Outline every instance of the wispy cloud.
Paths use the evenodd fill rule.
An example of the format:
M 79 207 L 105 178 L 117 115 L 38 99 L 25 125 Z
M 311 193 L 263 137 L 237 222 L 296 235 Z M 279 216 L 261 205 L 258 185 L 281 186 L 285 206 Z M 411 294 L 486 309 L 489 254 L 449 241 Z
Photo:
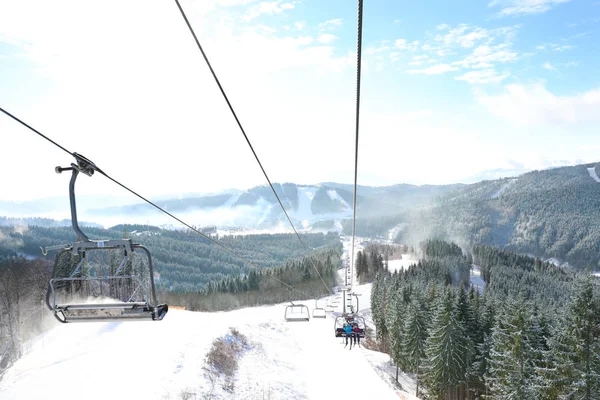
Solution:
M 306 23 L 303 21 L 298 21 L 294 23 L 295 28 L 298 30 L 302 30 L 306 27 Z
M 448 64 L 440 64 L 430 67 L 422 69 L 411 69 L 406 71 L 407 73 L 412 74 L 434 75 L 443 74 L 447 72 L 455 71 L 459 69 L 455 66 Z
M 453 62 L 453 65 L 458 65 L 467 68 L 490 68 L 496 63 L 504 63 L 516 60 L 519 55 L 515 52 L 510 50 L 510 46 L 505 44 L 501 44 L 494 46 L 482 45 L 478 47 L 469 55 L 459 61 Z
M 331 31 L 342 25 L 343 21 L 340 17 L 335 19 L 331 19 L 319 24 L 319 29 L 322 31 Z
M 454 78 L 457 80 L 465 81 L 471 84 L 480 84 L 497 83 L 503 80 L 509 76 L 508 74 L 500 74 L 493 69 L 486 69 L 484 70 L 470 71 L 462 75 Z
M 456 44 L 461 47 L 468 48 L 473 47 L 476 42 L 491 38 L 488 30 L 478 27 L 470 27 L 465 24 L 461 24 L 455 28 L 450 29 L 448 33 L 444 35 L 437 35 L 435 39 L 436 41 L 441 42 L 448 46 Z M 444 24 L 443 24 L 445 29 L 449 26 Z
M 375 46 L 370 46 L 365 49 L 365 53 L 368 55 L 378 54 L 386 52 L 390 50 L 391 50 L 391 46 L 389 45 L 390 41 L 388 40 L 382 40 L 379 45 Z
M 413 51 L 417 50 L 419 45 L 419 41 L 408 42 L 406 39 L 397 39 L 394 44 L 396 49 L 403 50 Z
M 256 5 L 251 7 L 243 18 L 246 21 L 250 21 L 264 14 L 268 14 L 271 15 L 275 14 L 279 14 L 287 10 L 295 8 L 295 5 L 290 2 L 275 1 L 271 2 L 262 2 Z
M 557 70 L 550 62 L 546 61 L 542 66 L 542 68 L 553 71 L 555 71 Z
M 543 51 L 551 51 L 562 52 L 573 49 L 575 46 L 568 44 L 567 44 L 545 43 L 544 44 L 536 46 L 536 50 Z
M 324 44 L 329 44 L 333 42 L 337 39 L 337 36 L 336 36 L 332 34 L 322 34 L 318 36 L 317 41 Z
M 380 45 L 367 48 L 366 54 L 377 55 L 390 52 L 389 59 L 392 63 L 399 61 L 402 53 L 409 52 L 414 54 L 405 62 L 412 68 L 408 68 L 406 72 L 411 74 L 434 75 L 454 71 L 458 71 L 462 68 L 469 69 L 485 69 L 485 71 L 479 71 L 471 73 L 465 71 L 458 80 L 476 84 L 498 82 L 507 78 L 511 74 L 507 69 L 500 75 L 494 68 L 499 64 L 505 64 L 519 59 L 520 55 L 512 49 L 513 41 L 520 26 L 508 26 L 491 29 L 483 28 L 475 25 L 463 24 L 452 26 L 444 23 L 437 25 L 435 33 L 426 33 L 422 40 L 410 40 L 403 38 L 397 39 L 391 44 L 387 41 L 382 41 Z
M 427 55 L 418 55 L 413 57 L 411 62 L 408 64 L 412 66 L 417 66 L 422 65 L 427 63 L 431 63 L 436 62 L 436 60 Z
M 543 13 L 550 10 L 560 4 L 569 2 L 571 0 L 493 0 L 487 4 L 489 8 L 500 7 L 499 16 L 518 16 L 522 15 Z
M 514 84 L 506 86 L 503 93 L 496 95 L 487 95 L 483 93 L 478 93 L 477 100 L 481 105 L 485 106 L 490 113 L 498 117 L 517 123 L 531 125 L 549 125 L 557 123 L 568 124 L 574 124 L 591 121 L 600 123 L 600 115 L 598 111 L 600 107 L 600 89 L 597 89 L 571 96 L 562 96 L 556 95 L 547 90 L 541 83 L 529 86 Z

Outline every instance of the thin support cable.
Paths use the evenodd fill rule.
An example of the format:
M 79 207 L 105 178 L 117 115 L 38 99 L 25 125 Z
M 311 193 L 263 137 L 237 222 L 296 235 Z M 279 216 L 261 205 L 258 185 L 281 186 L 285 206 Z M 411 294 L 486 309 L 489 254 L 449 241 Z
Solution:
M 123 188 L 167 215 L 206 239 L 222 248 L 229 253 L 257 270 L 260 270 L 260 268 L 245 258 L 223 245 L 223 244 L 204 234 L 192 226 L 154 203 L 118 181 L 110 176 L 99 168 L 94 165 L 94 170 L 119 186 Z M 66 152 L 75 157 L 75 155 L 59 144 L 5 110 L 0 108 L 2 112 L 56 146 Z M 294 290 L 310 298 L 311 296 L 304 292 L 271 275 L 266 274 L 264 275 L 282 284 L 291 290 Z
M 351 288 L 354 275 L 355 252 L 354 254 L 355 236 L 356 208 L 357 194 L 357 182 L 358 160 L 359 136 L 360 99 L 361 77 L 362 30 L 363 10 L 363 0 L 358 0 L 358 29 L 357 52 L 357 67 L 356 90 L 356 110 L 355 133 L 355 145 L 354 184 L 353 207 L 352 241 L 351 270 Z
M 302 240 L 277 193 L 249 139 L 236 113 L 223 88 L 218 78 L 191 25 L 185 13 L 178 0 L 175 1 L 184 20 L 190 31 L 202 55 L 230 110 L 235 120 L 243 135 L 253 154 L 267 181 L 278 202 L 304 249 L 308 254 L 308 249 Z M 313 267 L 326 289 L 332 294 L 334 294 L 325 282 L 317 268 L 312 257 L 308 257 L 311 262 Z
M 0 107 L 0 111 L 2 112 L 14 120 L 26 127 L 40 136 L 53 144 L 62 150 L 66 152 L 71 155 L 73 155 L 73 153 L 69 151 L 65 148 L 56 142 L 46 136 L 18 118 L 7 111 Z

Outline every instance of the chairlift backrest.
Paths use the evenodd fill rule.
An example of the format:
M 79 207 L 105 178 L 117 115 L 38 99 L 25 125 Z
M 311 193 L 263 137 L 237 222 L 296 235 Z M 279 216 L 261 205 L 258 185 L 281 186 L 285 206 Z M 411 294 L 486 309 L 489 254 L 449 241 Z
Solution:
M 78 238 L 77 242 L 64 249 L 57 254 L 52 276 L 48 285 L 46 301 L 48 307 L 59 321 L 64 323 L 71 322 L 119 320 L 162 320 L 168 310 L 167 304 L 159 305 L 156 298 L 151 254 L 146 248 L 138 244 L 133 244 L 130 239 L 102 240 L 90 240 L 78 227 L 74 188 L 79 171 L 91 177 L 97 169 L 95 165 L 84 157 L 73 153 L 78 162 L 67 168 L 56 167 L 57 174 L 67 170 L 72 171 L 69 190 L 72 226 Z
M 299 304 L 292 304 L 286 307 L 284 316 L 285 320 L 289 322 L 298 321 L 310 321 L 310 312 L 307 306 Z

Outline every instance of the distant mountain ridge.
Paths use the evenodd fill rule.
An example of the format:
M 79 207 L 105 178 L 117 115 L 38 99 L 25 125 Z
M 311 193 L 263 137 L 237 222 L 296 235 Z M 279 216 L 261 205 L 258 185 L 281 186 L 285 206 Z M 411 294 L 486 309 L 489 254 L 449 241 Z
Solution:
M 214 224 L 223 228 L 234 226 L 267 229 L 279 226 L 289 225 L 270 187 L 265 184 L 245 191 L 190 198 L 162 200 L 156 203 L 170 212 L 184 215 L 194 223 L 205 224 Z M 301 229 L 341 230 L 341 221 L 351 217 L 353 200 L 353 185 L 328 182 L 314 185 L 306 185 L 290 183 L 274 184 L 275 191 L 293 222 Z M 403 184 L 384 187 L 359 186 L 357 192 L 357 212 L 364 216 L 381 216 L 393 214 L 430 202 L 433 198 L 449 191 L 464 186 L 460 184 L 439 186 L 431 185 L 420 186 Z M 122 206 L 88 209 L 86 213 L 87 219 L 100 220 L 106 217 L 124 216 L 135 214 L 140 218 L 157 216 L 157 211 L 149 204 L 140 203 Z
M 565 261 L 577 266 L 600 266 L 600 168 L 594 163 L 529 172 L 515 177 L 487 180 L 472 184 L 434 185 L 419 186 L 403 184 L 381 187 L 358 185 L 356 233 L 360 236 L 381 237 L 414 244 L 425 239 L 436 238 L 454 241 L 464 247 L 480 244 L 498 245 L 518 252 Z M 269 186 L 263 185 L 243 191 L 232 190 L 228 192 L 187 198 L 156 200 L 157 204 L 188 223 L 198 226 L 216 225 L 220 231 L 256 230 L 274 232 L 289 232 L 291 228 Z M 302 231 L 336 231 L 345 234 L 351 234 L 353 185 L 330 182 L 317 184 L 276 183 L 274 187 L 295 227 Z M 101 202 L 88 203 L 86 207 L 77 202 L 81 220 L 99 223 L 106 227 L 122 224 L 134 224 L 181 227 L 169 217 L 161 213 L 148 204 L 141 203 L 100 207 Z
M 413 242 L 430 237 L 451 239 L 466 247 L 476 244 L 488 244 L 501 246 L 519 252 L 542 257 L 555 258 L 580 267 L 588 266 L 597 268 L 600 263 L 600 177 L 600 166 L 595 163 L 566 167 L 558 167 L 546 170 L 529 172 L 518 177 L 485 181 L 455 189 L 438 197 L 426 208 L 414 210 L 400 218 L 403 227 L 396 232 L 396 240 L 403 242 Z M 389 232 L 383 229 L 377 234 L 385 235 Z

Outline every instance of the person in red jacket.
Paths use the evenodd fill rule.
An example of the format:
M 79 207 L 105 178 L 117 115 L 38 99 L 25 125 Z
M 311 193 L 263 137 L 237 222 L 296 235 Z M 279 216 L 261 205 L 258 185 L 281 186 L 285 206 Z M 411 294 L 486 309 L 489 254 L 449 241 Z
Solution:
M 353 329 L 352 329 L 354 336 L 354 343 L 356 344 L 358 343 L 359 348 L 360 346 L 360 329 L 357 323 L 354 323 L 353 325 Z

